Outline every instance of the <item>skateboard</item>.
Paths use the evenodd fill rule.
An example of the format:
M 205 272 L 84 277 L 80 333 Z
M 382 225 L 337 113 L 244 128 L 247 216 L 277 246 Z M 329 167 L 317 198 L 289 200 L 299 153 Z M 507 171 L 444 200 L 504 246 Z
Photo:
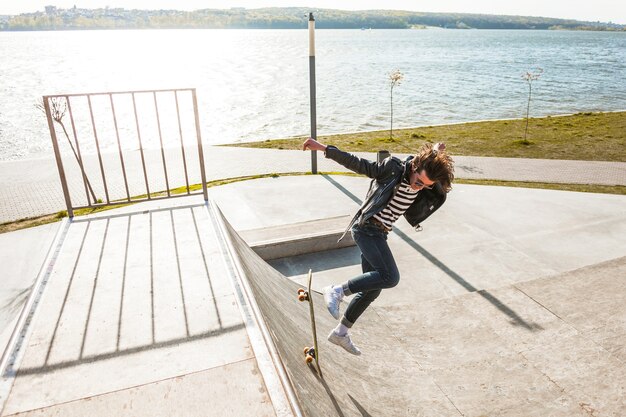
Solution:
M 313 347 L 306 346 L 304 349 L 305 362 L 310 365 L 314 360 L 317 371 L 320 376 L 322 375 L 321 369 L 319 363 L 319 353 L 315 319 L 314 306 L 311 287 L 312 283 L 312 270 L 309 270 L 308 275 L 308 283 L 307 290 L 299 288 L 297 292 L 299 302 L 309 301 L 309 305 L 311 326 L 313 338 Z

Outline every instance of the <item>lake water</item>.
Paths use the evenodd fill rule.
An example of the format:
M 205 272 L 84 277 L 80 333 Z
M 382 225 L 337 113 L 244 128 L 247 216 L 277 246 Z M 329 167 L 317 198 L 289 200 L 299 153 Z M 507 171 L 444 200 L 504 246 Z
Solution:
M 394 128 L 488 119 L 524 117 L 528 88 L 520 74 L 536 67 L 544 68 L 541 78 L 533 84 L 531 115 L 550 115 L 590 111 L 626 110 L 626 33 L 545 31 L 445 30 L 317 30 L 316 37 L 318 134 L 388 129 L 390 119 L 388 73 L 399 68 L 405 75 L 404 82 L 394 89 Z M 138 30 L 131 31 L 33 32 L 28 33 L 0 32 L 0 160 L 26 159 L 52 155 L 45 116 L 33 106 L 40 95 L 53 94 L 189 87 L 197 87 L 203 140 L 209 144 L 226 143 L 309 134 L 308 34 L 305 30 Z M 102 146 L 110 148 L 116 144 L 110 139 Z M 166 144 L 173 145 L 175 139 L 165 138 Z

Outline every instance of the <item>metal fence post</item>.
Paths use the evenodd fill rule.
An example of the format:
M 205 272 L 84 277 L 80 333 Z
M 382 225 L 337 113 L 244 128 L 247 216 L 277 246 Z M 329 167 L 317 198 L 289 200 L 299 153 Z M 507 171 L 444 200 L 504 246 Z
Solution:
M 202 185 L 204 200 L 208 202 L 208 196 L 206 180 L 205 165 L 201 135 L 200 128 L 198 108 L 196 93 L 196 89 L 195 88 L 191 90 L 192 94 L 194 108 L 195 124 L 198 144 L 198 148 L 200 164 Z
M 53 120 L 48 96 L 43 96 L 43 100 L 52 142 L 62 187 L 66 204 L 68 215 L 71 219 L 74 215 L 65 173 L 59 148 Z

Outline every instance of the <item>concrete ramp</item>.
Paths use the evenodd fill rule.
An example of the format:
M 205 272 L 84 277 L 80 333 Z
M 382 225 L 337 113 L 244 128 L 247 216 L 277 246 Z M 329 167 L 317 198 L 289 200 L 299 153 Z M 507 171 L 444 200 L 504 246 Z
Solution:
M 250 345 L 245 323 L 240 313 L 221 249 L 204 203 L 186 206 L 138 211 L 134 206 L 128 213 L 76 220 L 65 224 L 63 235 L 54 249 L 55 256 L 47 266 L 47 282 L 32 318 L 27 324 L 28 331 L 16 347 L 19 359 L 0 380 L 0 404 L 5 403 L 1 415 L 116 416 L 174 416 L 275 415 Z M 238 401 L 229 398 L 234 392 Z
M 325 309 L 321 295 L 313 294 L 316 307 L 320 346 L 320 361 L 324 378 L 319 378 L 315 370 L 304 362 L 303 348 L 312 344 L 308 304 L 297 301 L 297 290 L 300 286 L 282 275 L 267 264 L 246 244 L 226 222 L 227 230 L 247 279 L 275 343 L 305 415 L 314 416 L 462 416 L 437 385 L 418 365 L 407 350 L 400 344 L 387 327 L 373 311 L 363 316 L 358 325 L 363 329 L 361 346 L 366 353 L 360 357 L 353 356 L 326 341 L 327 333 L 335 326 L 335 322 Z
M 320 356 L 323 378 L 304 362 L 302 348 L 311 344 L 308 305 L 297 301 L 296 292 L 299 285 L 286 278 L 257 256 L 228 224 L 224 222 L 236 256 L 279 354 L 305 416 L 484 416 L 616 417 L 626 415 L 625 388 L 626 370 L 623 346 L 626 336 L 626 257 L 566 273 L 487 290 L 474 291 L 443 299 L 378 307 L 373 305 L 361 318 L 353 332 L 353 337 L 364 354 L 357 358 L 326 341 L 326 336 L 336 323 L 324 308 L 322 297 L 314 293 L 320 342 Z

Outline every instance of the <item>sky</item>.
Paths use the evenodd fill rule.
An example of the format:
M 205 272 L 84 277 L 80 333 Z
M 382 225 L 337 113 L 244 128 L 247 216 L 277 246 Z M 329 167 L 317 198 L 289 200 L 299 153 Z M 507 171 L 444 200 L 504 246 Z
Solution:
M 447 12 L 536 16 L 619 23 L 626 24 L 626 0 L 527 0 L 518 2 L 497 0 L 390 0 L 383 1 L 375 0 L 173 0 L 2 0 L 0 4 L 0 14 L 18 14 L 43 10 L 45 5 L 54 5 L 61 8 L 69 8 L 75 5 L 80 8 L 122 7 L 126 9 L 163 9 L 192 10 L 208 8 L 220 8 L 243 7 L 248 8 L 297 6 L 302 7 L 309 7 L 313 10 L 325 8 L 348 10 L 386 9 L 429 12 Z

